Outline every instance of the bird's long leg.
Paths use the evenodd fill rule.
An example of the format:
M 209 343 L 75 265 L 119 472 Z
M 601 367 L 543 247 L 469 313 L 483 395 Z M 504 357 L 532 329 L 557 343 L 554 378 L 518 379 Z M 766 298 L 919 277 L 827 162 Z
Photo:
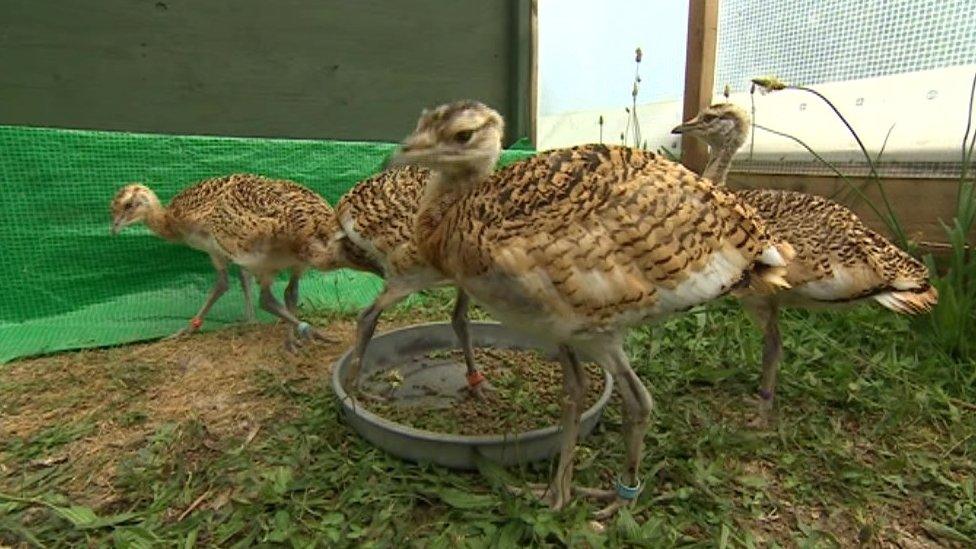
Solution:
M 596 513 L 595 517 L 599 519 L 609 518 L 622 507 L 631 503 L 640 492 L 641 484 L 638 474 L 643 453 L 644 439 L 653 405 L 652 397 L 631 367 L 623 348 L 622 342 L 616 342 L 598 362 L 611 373 L 622 398 L 624 415 L 622 429 L 626 451 L 624 468 L 617 482 L 617 497 L 607 506 Z
M 252 296 L 252 292 L 251 275 L 243 268 L 239 268 L 238 273 L 241 287 L 244 298 L 245 310 L 245 321 L 252 324 L 256 319 Z
M 586 374 L 574 351 L 567 346 L 560 346 L 558 353 L 563 372 L 563 399 L 562 406 L 560 454 L 556 471 L 548 486 L 529 485 L 529 490 L 535 495 L 546 501 L 553 509 L 560 509 L 569 503 L 574 492 L 579 491 L 572 486 L 572 480 L 575 452 L 578 440 L 587 382 Z M 524 491 L 519 487 L 513 487 L 512 491 L 519 492 Z
M 300 267 L 296 267 L 291 270 L 289 281 L 284 291 L 284 304 L 288 311 L 294 316 L 298 317 L 299 289 L 300 279 L 305 270 Z M 296 333 L 294 341 L 301 342 L 301 334 Z
M 296 267 L 292 269 L 288 285 L 285 287 L 284 296 L 285 305 L 290 312 L 294 315 L 298 315 L 299 289 L 299 285 L 300 279 L 304 272 L 304 269 Z
M 364 354 L 373 335 L 379 318 L 383 311 L 417 290 L 416 288 L 399 283 L 395 280 L 389 280 L 384 290 L 370 306 L 362 311 L 357 322 L 357 334 L 355 350 L 344 382 L 347 390 L 351 391 L 357 387 Z
M 207 314 L 214 304 L 229 288 L 227 268 L 227 263 L 223 259 L 216 256 L 210 256 L 216 272 L 216 280 L 207 299 L 201 308 L 194 317 L 190 320 L 188 325 L 169 337 L 177 337 L 194 333 L 200 329 Z
M 759 392 L 759 412 L 758 423 L 762 426 L 768 426 L 772 420 L 779 363 L 782 357 L 782 345 L 778 322 L 778 305 L 774 302 L 764 302 L 760 304 L 748 304 L 746 308 L 755 319 L 758 325 L 763 329 L 764 337 L 761 378 Z
M 466 388 L 471 394 L 480 399 L 484 399 L 485 384 L 486 386 L 484 375 L 476 368 L 469 330 L 468 310 L 470 305 L 470 299 L 467 293 L 459 287 L 452 316 L 452 326 L 459 340 L 463 354 L 466 367 L 466 377 L 468 384 Z
M 260 304 L 263 309 L 289 323 L 293 329 L 289 329 L 285 345 L 286 350 L 294 352 L 299 344 L 298 337 L 326 342 L 333 341 L 319 330 L 300 320 L 274 297 L 271 290 L 271 285 L 274 279 L 274 273 L 265 273 L 259 276 L 259 283 L 261 287 L 260 296 Z
M 631 367 L 619 338 L 614 338 L 609 345 L 599 349 L 591 349 L 597 362 L 612 375 L 616 388 L 622 399 L 624 415 L 622 430 L 626 451 L 623 470 L 618 479 L 614 490 L 595 489 L 571 486 L 569 482 L 572 472 L 565 468 L 567 463 L 571 467 L 572 455 L 578 434 L 578 421 L 576 431 L 564 430 L 564 434 L 560 464 L 548 490 L 560 493 L 554 497 L 555 501 L 565 501 L 566 494 L 573 493 L 581 496 L 611 502 L 595 514 L 595 518 L 603 520 L 612 517 L 619 509 L 633 502 L 638 496 L 642 486 L 639 476 L 640 464 L 643 456 L 644 438 L 653 406 L 652 397 Z M 585 371 L 578 367 L 580 379 L 585 379 Z M 567 416 L 564 408 L 563 424 L 565 430 Z M 578 410 L 582 411 L 583 401 L 581 395 Z M 533 493 L 539 491 L 532 485 Z
M 575 453 L 579 435 L 581 416 L 583 411 L 587 380 L 586 375 L 573 350 L 565 346 L 559 348 L 560 361 L 563 367 L 563 380 L 564 388 L 561 425 L 563 429 L 560 452 L 560 456 L 555 475 L 551 481 L 549 502 L 552 508 L 559 509 L 570 502 L 572 495 L 572 481 Z

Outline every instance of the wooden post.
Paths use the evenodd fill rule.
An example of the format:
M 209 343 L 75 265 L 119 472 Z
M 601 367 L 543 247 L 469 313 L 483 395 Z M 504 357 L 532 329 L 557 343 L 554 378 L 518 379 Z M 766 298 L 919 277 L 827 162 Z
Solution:
M 538 148 L 537 124 L 538 114 L 538 0 L 531 0 L 530 26 L 531 48 L 529 92 L 529 121 L 530 139 L 534 148 Z
M 505 146 L 509 145 L 519 138 L 531 135 L 534 121 L 532 112 L 533 104 L 533 90 L 534 70 L 532 64 L 534 58 L 533 13 L 535 0 L 511 0 L 511 7 L 513 16 L 512 25 L 515 43 L 512 47 L 510 101 L 510 113 L 507 117 Z
M 710 105 L 714 82 L 718 11 L 718 0 L 689 0 L 689 9 L 686 56 L 685 84 L 683 108 L 683 121 L 693 117 L 704 108 Z M 681 161 L 688 168 L 698 173 L 704 169 L 708 155 L 706 145 L 697 139 L 682 139 Z

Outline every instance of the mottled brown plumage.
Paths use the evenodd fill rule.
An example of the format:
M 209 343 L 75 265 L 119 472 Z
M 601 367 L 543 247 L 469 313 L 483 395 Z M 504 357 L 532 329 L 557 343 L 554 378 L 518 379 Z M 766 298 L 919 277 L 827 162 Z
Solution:
M 276 180 L 254 176 L 240 181 L 226 188 L 209 215 L 210 227 L 215 239 L 225 253 L 259 277 L 288 268 L 305 269 L 315 263 L 317 268 L 328 270 L 337 266 L 315 256 L 318 246 L 330 241 L 338 230 L 335 214 L 326 201 L 316 193 L 294 182 L 283 180 Z
M 383 277 L 397 276 L 427 263 L 420 258 L 413 241 L 414 219 L 424 187 L 430 176 L 429 170 L 408 166 L 386 170 L 357 184 L 342 197 L 336 207 L 336 212 L 343 231 L 354 244 L 361 249 Z
M 855 214 L 845 207 L 824 197 L 799 192 L 762 189 L 735 191 L 738 195 L 750 203 L 765 220 L 770 233 L 791 243 L 796 251 L 796 257 L 787 270 L 787 279 L 791 286 L 790 290 L 777 295 L 775 299 L 784 304 L 815 306 L 821 304 L 844 303 L 871 298 L 899 313 L 915 314 L 929 310 L 937 301 L 937 292 L 928 281 L 929 273 L 925 266 L 876 232 L 866 227 Z
M 356 350 L 347 379 L 348 384 L 355 385 L 359 374 L 362 357 L 375 330 L 377 321 L 384 310 L 414 292 L 448 283 L 448 279 L 426 262 L 420 255 L 413 239 L 415 217 L 424 188 L 430 179 L 430 171 L 424 168 L 405 166 L 386 170 L 357 184 L 344 195 L 335 208 L 342 231 L 339 244 L 347 261 L 359 264 L 383 277 L 386 282 L 384 291 L 359 317 Z M 469 386 L 476 395 L 480 395 L 482 377 L 475 367 L 467 323 L 467 296 L 459 292 L 452 321 L 464 352 Z
M 811 307 L 844 304 L 871 299 L 896 312 L 912 315 L 930 310 L 938 300 L 937 290 L 930 284 L 928 270 L 923 264 L 865 225 L 849 209 L 826 198 L 805 193 L 767 189 L 734 191 L 762 216 L 773 239 L 791 242 L 797 256 L 789 265 L 786 276 L 791 289 L 773 295 L 759 296 L 745 292 L 742 296 L 745 304 L 766 332 L 761 393 L 763 414 L 768 415 L 772 405 L 777 366 L 782 351 L 776 320 L 780 305 Z M 675 132 L 694 136 L 708 142 L 712 156 L 702 175 L 718 184 L 725 184 L 732 157 L 745 141 L 750 125 L 749 115 L 737 106 L 725 103 L 711 106 L 694 118 L 675 128 Z
M 217 281 L 205 305 L 182 333 L 196 331 L 212 305 L 227 290 L 226 269 L 232 261 L 257 277 L 261 286 L 261 306 L 292 324 L 302 337 L 324 338 L 321 334 L 296 318 L 299 277 L 309 266 L 328 271 L 341 265 L 334 252 L 333 238 L 339 229 L 332 208 L 320 197 L 297 183 L 248 174 L 236 174 L 203 181 L 179 192 L 165 208 L 149 188 L 138 184 L 128 185 L 119 191 L 112 203 L 113 232 L 133 223 L 143 221 L 158 235 L 169 240 L 184 243 L 209 254 L 218 273 Z M 285 293 L 287 307 L 283 307 L 271 294 L 270 286 L 278 272 L 290 268 L 292 275 Z M 290 333 L 289 346 L 298 344 L 298 340 Z M 250 296 L 245 283 L 245 293 L 249 304 Z M 248 279 L 242 273 L 242 285 Z
M 746 285 L 766 292 L 782 286 L 790 246 L 772 243 L 756 213 L 733 194 L 652 153 L 621 147 L 592 145 L 548 152 L 490 173 L 499 153 L 503 122 L 496 112 L 477 102 L 460 102 L 425 112 L 394 162 L 425 165 L 434 170 L 417 215 L 416 242 L 422 256 L 451 278 L 501 320 L 560 347 L 567 393 L 563 417 L 564 437 L 560 462 L 549 494 L 551 504 L 559 508 L 570 499 L 573 450 L 578 432 L 581 388 L 586 383 L 576 356 L 582 353 L 612 373 L 624 404 L 627 457 L 622 480 L 632 487 L 636 484 L 644 433 L 651 407 L 650 395 L 631 368 L 622 347 L 624 330 L 629 326 L 687 309 Z M 621 497 L 602 512 L 608 515 L 628 501 L 629 490 L 620 489 Z
M 460 212 L 434 224 L 428 214 L 419 220 L 431 227 L 419 248 L 440 270 L 475 282 L 501 274 L 520 277 L 522 282 L 500 298 L 513 304 L 530 302 L 540 309 L 532 312 L 552 315 L 557 325 L 550 328 L 569 338 L 574 332 L 609 331 L 656 316 L 682 310 L 733 289 L 757 262 L 768 240 L 754 237 L 762 234 L 762 223 L 730 193 L 717 188 L 680 166 L 649 152 L 624 147 L 590 145 L 542 153 L 501 170 L 462 196 L 451 196 L 450 212 Z M 712 265 L 716 254 L 722 254 L 728 264 Z

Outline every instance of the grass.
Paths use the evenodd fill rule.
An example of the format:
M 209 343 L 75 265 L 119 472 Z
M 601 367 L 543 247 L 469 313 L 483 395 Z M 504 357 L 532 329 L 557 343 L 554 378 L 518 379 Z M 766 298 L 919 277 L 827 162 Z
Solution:
M 352 319 L 332 316 L 330 330 L 344 342 L 294 359 L 280 354 L 281 327 L 265 326 L 223 330 L 187 340 L 64 354 L 10 364 L 0 374 L 0 545 L 63 547 L 93 544 L 128 547 L 221 545 L 507 547 L 528 545 L 763 546 L 971 546 L 976 538 L 976 402 L 972 364 L 954 364 L 913 332 L 909 321 L 874 308 L 812 314 L 789 312 L 782 323 L 787 352 L 780 383 L 778 421 L 771 431 L 750 428 L 760 348 L 759 335 L 734 304 L 722 303 L 655 328 L 634 331 L 627 349 L 657 402 L 643 466 L 647 488 L 636 504 L 596 533 L 588 515 L 594 506 L 582 500 L 558 513 L 499 489 L 502 481 L 546 480 L 552 463 L 506 471 L 487 465 L 477 474 L 401 462 L 366 444 L 343 423 L 327 383 L 328 365 L 352 341 Z M 577 481 L 592 485 L 609 485 L 620 464 L 619 410 L 612 408 L 578 454 Z M 413 297 L 387 316 L 385 327 L 450 315 L 449 293 Z

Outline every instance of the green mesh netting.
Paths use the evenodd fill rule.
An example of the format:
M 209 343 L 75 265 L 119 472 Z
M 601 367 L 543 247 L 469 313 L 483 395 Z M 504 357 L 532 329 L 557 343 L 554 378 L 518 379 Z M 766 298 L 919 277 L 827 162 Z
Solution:
M 0 363 L 23 356 L 61 350 L 109 345 L 159 337 L 177 331 L 199 309 L 215 276 L 206 254 L 158 239 L 142 225 L 129 227 L 116 237 L 110 236 L 109 202 L 118 188 L 128 182 L 144 182 L 154 189 L 164 202 L 185 186 L 205 178 L 242 171 L 295 180 L 319 192 L 333 205 L 345 190 L 376 171 L 395 145 L 378 143 L 156 135 L 0 126 Z M 363 273 L 342 271 L 326 273 L 310 272 L 302 279 L 302 307 L 317 310 L 357 309 L 369 303 L 381 288 L 382 280 Z M 243 305 L 241 290 L 231 276 L 232 289 L 212 308 L 203 329 L 213 329 L 242 319 Z M 506 151 L 503 162 L 531 155 L 531 151 Z M 285 281 L 278 281 L 276 291 L 279 296 Z M 271 320 L 270 315 L 259 312 L 261 320 Z

